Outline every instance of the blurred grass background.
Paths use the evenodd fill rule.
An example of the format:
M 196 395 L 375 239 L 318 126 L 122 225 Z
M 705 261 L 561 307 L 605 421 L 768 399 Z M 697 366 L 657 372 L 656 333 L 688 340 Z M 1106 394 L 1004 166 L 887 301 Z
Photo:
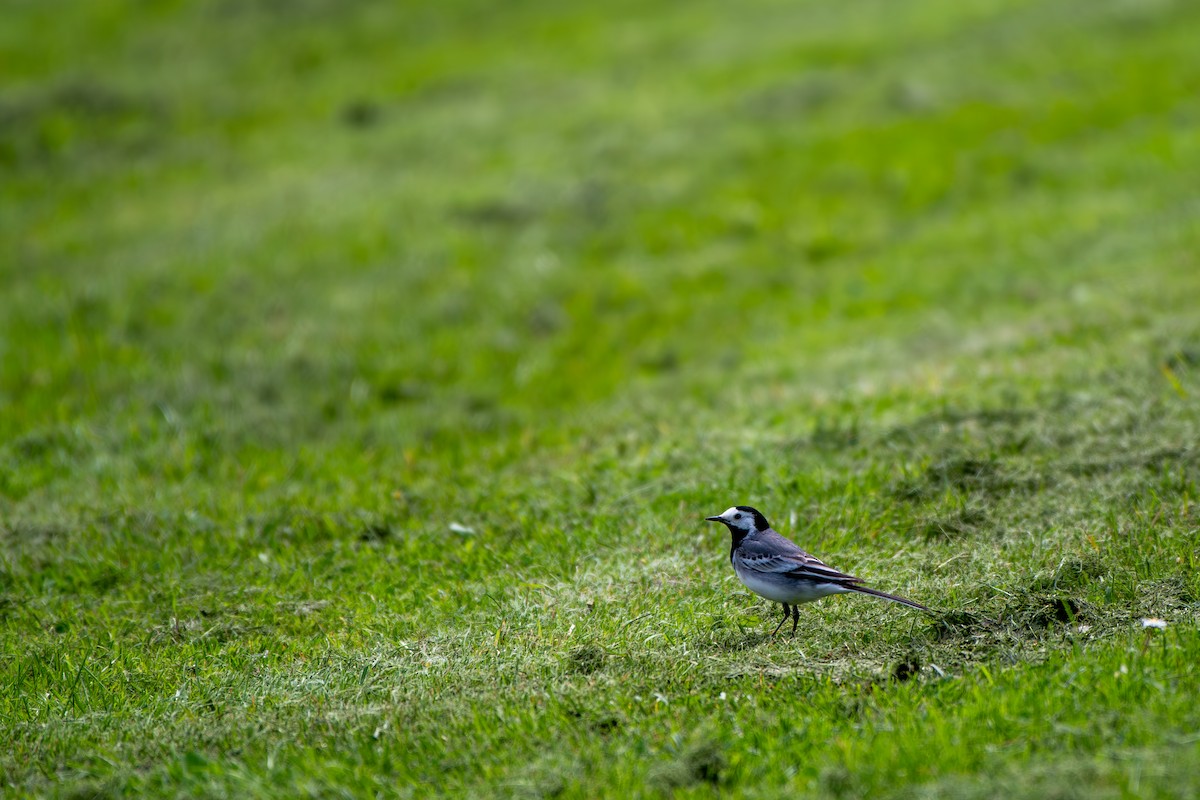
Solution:
M 5 790 L 27 794 L 592 796 L 603 794 L 898 796 L 1193 795 L 1196 785 L 1197 452 L 1200 118 L 1200 5 L 1166 0 L 678 3 L 95 2 L 6 2 L 0 33 L 0 666 Z M 733 583 L 723 536 L 698 520 L 747 502 L 829 561 L 944 612 L 928 624 L 896 610 L 835 600 L 805 609 L 806 635 L 776 643 L 761 635 L 777 612 Z M 1157 641 L 1137 629 L 1141 615 L 1170 617 Z

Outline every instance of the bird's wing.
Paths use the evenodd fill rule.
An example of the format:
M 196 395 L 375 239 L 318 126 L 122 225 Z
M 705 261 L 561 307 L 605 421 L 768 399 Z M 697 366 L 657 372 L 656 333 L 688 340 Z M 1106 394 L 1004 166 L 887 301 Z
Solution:
M 837 583 L 858 583 L 862 580 L 830 567 L 819 559 L 805 552 L 789 541 L 790 548 L 784 553 L 772 542 L 744 542 L 739 549 L 739 560 L 745 567 L 759 572 L 785 574 L 794 577 L 805 577 Z

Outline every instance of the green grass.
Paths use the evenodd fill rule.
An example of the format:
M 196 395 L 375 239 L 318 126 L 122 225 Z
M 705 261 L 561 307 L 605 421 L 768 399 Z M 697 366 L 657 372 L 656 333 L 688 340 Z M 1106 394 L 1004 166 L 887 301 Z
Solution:
M 1162 0 L 681 3 L 262 2 L 9 2 L 0 34 L 0 648 L 0 787 L 9 796 L 680 797 L 1194 797 L 1200 790 L 1200 491 L 1200 213 L 1195 176 L 1200 173 L 1200 5 Z M 831 564 L 936 608 L 935 618 L 855 596 L 804 607 L 802 635 L 770 639 L 779 609 L 747 593 L 728 569 L 728 535 L 702 518 L 746 502 Z

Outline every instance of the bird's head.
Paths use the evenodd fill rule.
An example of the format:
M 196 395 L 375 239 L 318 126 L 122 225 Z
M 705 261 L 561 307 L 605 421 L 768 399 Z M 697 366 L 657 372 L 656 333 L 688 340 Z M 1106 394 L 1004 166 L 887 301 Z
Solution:
M 743 535 L 757 531 L 763 531 L 769 529 L 770 525 L 763 515 L 754 508 L 747 506 L 734 506 L 719 515 L 707 517 L 706 521 L 718 522 L 727 526 L 732 533 L 739 533 Z

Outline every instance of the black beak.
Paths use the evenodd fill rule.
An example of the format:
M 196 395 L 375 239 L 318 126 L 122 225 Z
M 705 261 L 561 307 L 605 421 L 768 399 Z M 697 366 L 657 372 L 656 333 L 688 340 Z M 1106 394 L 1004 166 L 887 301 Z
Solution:
M 719 516 L 710 516 L 705 518 L 707 521 L 718 522 L 724 522 L 723 518 Z

